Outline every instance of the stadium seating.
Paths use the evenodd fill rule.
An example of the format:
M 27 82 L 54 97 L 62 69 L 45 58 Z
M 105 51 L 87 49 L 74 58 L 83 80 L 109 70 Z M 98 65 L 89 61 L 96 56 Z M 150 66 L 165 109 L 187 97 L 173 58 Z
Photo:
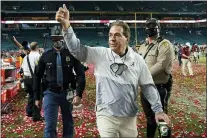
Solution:
M 187 42 L 190 42 L 191 44 L 195 42 L 199 44 L 201 44 L 206 43 L 207 39 L 207 28 L 198 29 L 180 28 L 174 28 L 168 29 L 170 28 L 166 29 L 162 29 L 161 33 L 163 37 L 169 39 L 170 41 L 174 41 L 183 44 Z M 8 33 L 9 39 L 3 39 L 2 37 L 2 50 L 7 49 L 13 49 L 16 47 L 12 42 L 10 38 L 12 38 L 12 36 L 16 36 L 17 39 L 20 43 L 24 40 L 30 41 L 28 42 L 37 41 L 40 45 L 41 48 L 44 40 L 42 36 L 43 33 L 50 33 L 50 31 L 43 29 L 36 30 L 32 30 L 28 29 L 29 30 L 24 30 L 16 32 L 1 32 L 4 33 Z M 108 47 L 108 30 L 104 29 L 99 30 L 95 29 L 74 29 L 75 33 L 76 33 L 78 38 L 80 39 L 82 44 L 92 46 L 101 46 Z M 143 28 L 138 28 L 137 31 L 137 39 L 139 43 L 145 39 L 145 33 Z M 131 28 L 131 35 L 130 46 L 136 45 L 135 44 L 135 33 L 134 28 Z M 50 47 L 52 43 L 50 37 L 47 38 L 47 43 L 45 48 L 49 48 Z
M 106 1 L 108 2 L 102 1 L 86 1 L 88 2 L 80 1 L 72 1 L 68 2 L 62 1 L 39 1 L 37 5 L 35 1 L 28 2 L 26 1 L 22 1 L 21 3 L 17 1 L 3 1 L 2 4 L 2 10 L 7 10 L 30 11 L 42 11 L 44 6 L 48 8 L 43 10 L 54 11 L 56 11 L 58 7 L 62 6 L 63 2 L 64 3 L 68 5 L 73 5 L 75 11 L 95 11 L 95 6 L 96 6 L 100 7 L 100 11 L 123 11 L 119 8 L 117 7 L 122 7 L 124 12 L 125 11 L 139 11 L 144 12 L 142 11 L 149 12 L 203 12 L 204 9 L 206 9 L 206 4 L 195 5 L 199 3 L 188 1 L 173 1 L 171 2 L 167 1 L 152 1 L 150 5 L 147 1 L 131 1 L 123 2 L 125 1 L 120 1 L 119 0 L 118 5 L 116 1 Z M 13 7 L 14 5 L 19 6 L 18 9 L 14 9 Z M 173 4 L 173 6 L 172 7 L 172 2 Z

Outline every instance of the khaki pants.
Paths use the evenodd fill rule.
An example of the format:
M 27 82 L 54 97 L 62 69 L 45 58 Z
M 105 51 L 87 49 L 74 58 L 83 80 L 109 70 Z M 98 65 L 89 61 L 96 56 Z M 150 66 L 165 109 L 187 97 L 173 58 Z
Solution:
M 191 75 L 193 75 L 193 72 L 191 62 L 190 63 L 189 59 L 182 59 L 182 73 L 185 77 L 186 75 L 185 69 L 187 65 L 189 73 Z
M 197 62 L 198 62 L 198 58 L 199 54 L 198 52 L 194 52 L 193 54 L 194 58 L 194 61 Z
M 138 134 L 137 128 L 136 125 L 136 117 L 118 117 L 99 115 L 96 112 L 97 120 L 97 124 L 98 130 L 100 134 L 101 138 L 105 138 L 119 137 L 136 138 Z
M 196 57 L 197 58 L 199 54 L 198 52 L 194 52 L 193 54 L 195 58 Z

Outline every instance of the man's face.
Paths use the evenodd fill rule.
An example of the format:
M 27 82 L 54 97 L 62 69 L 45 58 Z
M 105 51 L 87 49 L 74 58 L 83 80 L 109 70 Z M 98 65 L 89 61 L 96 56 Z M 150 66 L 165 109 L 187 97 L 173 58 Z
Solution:
M 59 40 L 61 41 L 53 41 L 53 47 L 55 47 L 57 49 L 62 49 L 60 48 L 64 47 L 64 40 Z
M 53 43 L 53 47 L 55 47 L 57 49 L 61 49 L 64 45 L 64 41 L 63 37 L 53 37 L 52 39 Z
M 109 35 L 109 42 L 108 42 L 110 47 L 114 52 L 118 54 L 119 53 L 123 53 L 125 50 L 128 44 L 128 38 L 126 38 L 123 34 L 123 28 L 120 26 L 113 26 L 110 28 Z

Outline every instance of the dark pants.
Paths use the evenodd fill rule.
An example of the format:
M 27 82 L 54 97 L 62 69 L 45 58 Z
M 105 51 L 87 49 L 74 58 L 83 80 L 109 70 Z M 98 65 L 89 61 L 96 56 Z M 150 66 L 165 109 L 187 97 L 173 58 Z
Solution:
M 142 92 L 141 93 L 141 101 L 143 108 L 147 121 L 147 138 L 154 138 L 155 133 L 157 128 L 157 125 L 155 119 L 155 115 L 151 108 L 151 106 L 149 102 L 147 101 Z M 161 102 L 163 107 L 164 112 L 167 113 L 168 111 L 167 107 L 168 105 L 168 101 L 170 97 L 171 92 L 167 90 L 168 89 L 161 87 L 163 88 L 158 88 L 157 86 L 158 91 L 160 95 Z
M 26 78 L 24 79 L 25 91 L 29 94 L 28 101 L 26 108 L 26 112 L 27 116 L 32 117 L 33 117 L 33 121 L 35 119 L 39 119 L 41 117 L 40 112 L 41 108 L 40 110 L 36 105 L 35 107 L 35 101 L 33 89 L 33 83 L 32 78 Z
M 182 62 L 181 57 L 182 59 L 182 56 L 178 56 L 179 67 L 180 65 L 181 67 Z
M 44 138 L 57 138 L 57 131 L 56 131 L 58 115 L 58 110 L 60 106 L 62 116 L 63 128 L 63 138 L 72 138 L 73 136 L 73 130 L 74 128 L 72 114 L 72 104 L 66 100 L 66 90 L 60 91 L 59 93 L 57 92 L 52 92 L 48 90 L 47 89 L 44 93 L 43 107 L 44 109 L 45 126 L 44 133 Z

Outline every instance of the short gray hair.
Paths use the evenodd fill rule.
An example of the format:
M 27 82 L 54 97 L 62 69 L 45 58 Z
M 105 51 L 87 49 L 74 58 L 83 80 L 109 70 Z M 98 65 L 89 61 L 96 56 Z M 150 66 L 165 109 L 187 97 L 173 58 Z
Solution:
M 126 38 L 130 39 L 130 35 L 131 35 L 130 29 L 127 23 L 126 23 L 122 21 L 117 21 L 113 22 L 110 26 L 110 28 L 113 26 L 119 26 L 123 28 L 123 34 Z

